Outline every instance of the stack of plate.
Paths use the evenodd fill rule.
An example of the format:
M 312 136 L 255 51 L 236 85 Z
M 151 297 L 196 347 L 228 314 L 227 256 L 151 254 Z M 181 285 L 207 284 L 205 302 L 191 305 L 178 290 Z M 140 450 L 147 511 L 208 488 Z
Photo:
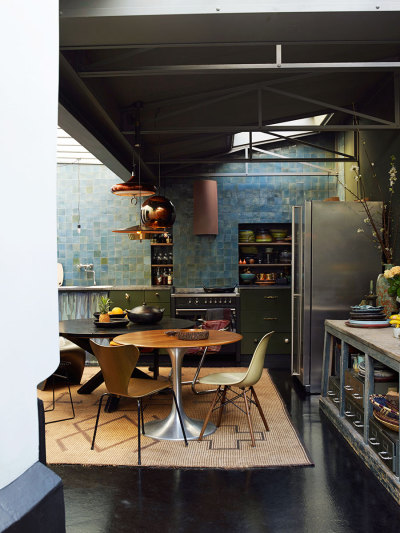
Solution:
M 350 312 L 350 319 L 346 322 L 348 326 L 358 327 L 387 327 L 390 325 L 390 321 L 387 318 L 383 310 L 383 306 L 378 306 L 365 305 L 361 306 L 352 306 Z
M 396 376 L 396 372 L 383 364 L 375 360 L 374 365 L 374 381 L 379 382 L 383 382 L 394 381 Z M 359 363 L 358 370 L 360 377 L 365 377 L 365 362 L 363 361 Z

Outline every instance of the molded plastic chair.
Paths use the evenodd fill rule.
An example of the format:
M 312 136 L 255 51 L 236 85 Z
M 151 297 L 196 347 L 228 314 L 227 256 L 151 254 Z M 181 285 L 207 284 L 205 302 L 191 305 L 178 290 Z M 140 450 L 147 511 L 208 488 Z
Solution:
M 203 435 L 211 415 L 213 411 L 219 409 L 219 414 L 216 426 L 220 426 L 224 406 L 229 403 L 246 413 L 253 447 L 255 446 L 255 442 L 250 412 L 250 408 L 251 404 L 256 405 L 265 427 L 266 431 L 270 431 L 268 425 L 253 386 L 258 382 L 261 377 L 264 365 L 264 361 L 270 337 L 275 332 L 270 332 L 263 337 L 258 344 L 255 350 L 248 368 L 246 372 L 237 372 L 215 373 L 199 379 L 199 383 L 218 386 L 201 431 L 198 440 L 202 440 Z M 243 398 L 245 406 L 245 412 L 235 401 L 239 398 Z M 235 397 L 228 399 L 226 396 L 227 390 L 231 391 Z M 232 387 L 239 388 L 240 392 L 233 390 Z M 246 395 L 250 392 L 250 396 Z
M 186 447 L 187 443 L 185 431 L 182 421 L 181 415 L 177 404 L 175 394 L 169 383 L 159 379 L 149 379 L 131 378 L 131 375 L 137 363 L 139 356 L 139 352 L 138 348 L 132 345 L 107 346 L 98 344 L 90 340 L 91 347 L 100 365 L 107 391 L 100 398 L 94 432 L 91 447 L 93 451 L 97 431 L 102 403 L 104 397 L 113 395 L 121 397 L 131 398 L 137 400 L 138 412 L 138 464 L 141 465 L 141 448 L 140 444 L 141 428 L 144 435 L 145 434 L 143 417 L 142 398 L 149 397 L 162 391 L 168 389 L 172 392 L 176 408 L 179 418 Z

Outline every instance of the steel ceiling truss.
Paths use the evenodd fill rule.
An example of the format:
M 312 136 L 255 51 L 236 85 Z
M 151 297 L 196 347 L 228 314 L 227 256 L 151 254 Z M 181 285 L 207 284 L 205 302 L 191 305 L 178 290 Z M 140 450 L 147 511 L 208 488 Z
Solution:
M 178 115 L 182 115 L 240 96 L 247 93 L 254 93 L 257 118 L 257 124 L 205 126 L 165 127 L 159 125 L 151 129 L 145 125 L 141 131 L 141 135 L 170 134 L 203 134 L 207 133 L 231 134 L 243 132 L 263 132 L 267 133 L 284 131 L 312 131 L 316 132 L 331 131 L 392 130 L 400 129 L 400 93 L 399 74 L 394 72 L 393 79 L 394 105 L 392 121 L 382 119 L 382 118 L 319 100 L 272 87 L 272 85 L 285 83 L 292 80 L 313 76 L 308 74 L 297 77 L 290 77 L 268 82 L 252 84 L 220 91 L 210 91 L 206 93 L 189 97 L 193 100 L 197 97 L 197 101 L 189 105 L 164 113 L 158 111 L 156 123 L 159 123 Z M 266 124 L 263 118 L 261 101 L 262 97 L 262 91 L 272 92 L 285 97 L 313 104 L 329 112 L 340 112 L 353 118 L 353 123 L 343 124 L 299 125 L 277 124 Z M 179 98 L 165 102 L 159 102 L 146 105 L 146 110 L 157 107 L 168 108 L 179 104 Z M 126 127 L 121 132 L 126 135 L 135 134 L 134 129 Z M 373 123 L 360 122 L 359 119 L 367 120 Z M 125 121 L 125 125 L 129 125 L 129 119 Z M 186 97 L 183 101 L 189 101 Z M 130 112 L 129 108 L 126 112 Z

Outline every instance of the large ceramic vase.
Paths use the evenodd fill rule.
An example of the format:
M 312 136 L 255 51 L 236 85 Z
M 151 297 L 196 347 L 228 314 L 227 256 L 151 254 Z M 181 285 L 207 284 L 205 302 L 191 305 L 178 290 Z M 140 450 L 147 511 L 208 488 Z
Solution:
M 378 275 L 376 284 L 377 304 L 379 306 L 383 306 L 385 314 L 389 317 L 392 313 L 397 313 L 398 309 L 395 297 L 389 295 L 388 291 L 389 287 L 389 283 L 388 282 L 382 273 Z M 394 266 L 391 264 L 385 264 L 384 267 L 385 270 L 392 268 Z

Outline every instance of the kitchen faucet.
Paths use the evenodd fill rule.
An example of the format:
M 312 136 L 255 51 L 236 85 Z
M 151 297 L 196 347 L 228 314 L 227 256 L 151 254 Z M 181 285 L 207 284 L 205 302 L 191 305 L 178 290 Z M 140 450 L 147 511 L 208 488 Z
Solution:
M 77 264 L 77 268 L 80 270 L 82 270 L 82 268 L 85 272 L 89 272 L 93 273 L 93 285 L 96 285 L 95 275 L 94 266 L 93 264 Z

